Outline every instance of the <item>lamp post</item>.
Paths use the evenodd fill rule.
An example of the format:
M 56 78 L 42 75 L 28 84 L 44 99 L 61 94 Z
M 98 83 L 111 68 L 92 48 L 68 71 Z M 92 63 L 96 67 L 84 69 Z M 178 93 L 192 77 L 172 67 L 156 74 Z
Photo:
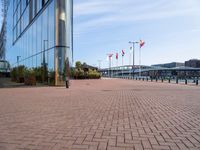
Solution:
M 19 60 L 21 56 L 17 56 L 17 64 L 19 68 Z
M 133 54 L 133 68 L 132 66 L 133 70 L 133 76 L 134 78 L 134 74 L 135 62 L 135 44 L 136 44 L 140 43 L 136 41 L 131 41 L 133 42 L 129 41 L 129 44 L 132 44 Z
M 17 71 L 19 77 L 19 60 L 21 56 L 17 56 Z M 18 81 L 18 76 L 17 79 Z
M 111 53 L 109 54 L 107 54 L 107 55 L 109 59 L 109 66 L 108 73 L 110 78 L 112 76 L 111 72 L 111 68 L 112 62 L 111 63 L 112 59 L 113 54 Z
M 43 48 L 44 46 L 43 55 L 43 77 L 44 83 L 47 76 L 47 65 L 46 67 L 47 63 L 46 65 L 45 54 L 46 49 L 45 46 L 45 42 L 49 43 L 48 42 L 48 40 L 43 40 Z
M 101 68 L 101 64 L 102 60 L 98 60 L 99 66 L 99 71 Z

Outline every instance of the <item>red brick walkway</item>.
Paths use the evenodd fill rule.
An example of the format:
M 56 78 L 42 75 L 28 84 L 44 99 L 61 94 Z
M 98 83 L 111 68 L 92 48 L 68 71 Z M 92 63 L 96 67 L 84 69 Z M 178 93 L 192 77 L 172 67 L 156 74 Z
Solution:
M 84 149 L 97 150 L 120 150 L 143 149 L 148 150 L 152 149 L 163 150 L 187 149 L 196 150 L 200 149 L 200 87 L 168 84 L 166 83 L 155 83 L 115 79 L 113 80 L 101 80 L 79 81 L 73 81 L 70 90 L 60 87 L 0 89 L 0 150 L 56 150 L 61 150 L 74 149 L 80 150 Z

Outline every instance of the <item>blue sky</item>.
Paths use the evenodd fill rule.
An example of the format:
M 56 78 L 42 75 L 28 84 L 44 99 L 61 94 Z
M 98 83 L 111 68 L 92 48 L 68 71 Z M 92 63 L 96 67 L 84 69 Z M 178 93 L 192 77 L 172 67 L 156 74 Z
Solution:
M 144 39 L 146 43 L 142 51 L 142 64 L 147 65 L 162 63 L 173 62 L 171 61 L 183 62 L 186 60 L 194 58 L 200 58 L 200 0 L 74 0 L 74 61 L 80 60 L 89 64 L 98 66 L 98 60 L 102 60 L 101 67 L 108 67 L 108 62 L 106 59 L 106 54 L 119 52 L 119 57 L 118 64 L 121 65 L 121 49 L 125 50 L 124 64 L 130 64 L 130 48 L 129 41 L 136 41 L 140 39 Z M 139 47 L 136 45 L 135 64 L 139 62 L 138 58 Z M 116 65 L 115 56 L 113 60 L 113 65 Z M 132 65 L 132 58 L 131 63 Z
M 199 58 L 200 56 L 200 0 L 144 0 L 83 0 L 74 0 L 74 55 L 75 61 L 78 60 L 89 64 L 98 66 L 98 60 L 102 60 L 101 67 L 108 67 L 108 61 L 106 61 L 106 54 L 119 52 L 119 60 L 118 64 L 121 65 L 121 50 L 125 49 L 126 54 L 124 58 L 124 64 L 129 64 L 130 48 L 129 41 L 136 41 L 140 39 L 145 40 L 146 44 L 142 51 L 142 64 L 147 65 L 177 61 L 178 62 L 183 62 L 186 60 L 193 58 Z M 135 64 L 139 64 L 139 47 L 136 45 Z M 115 58 L 113 60 L 113 65 L 117 64 Z

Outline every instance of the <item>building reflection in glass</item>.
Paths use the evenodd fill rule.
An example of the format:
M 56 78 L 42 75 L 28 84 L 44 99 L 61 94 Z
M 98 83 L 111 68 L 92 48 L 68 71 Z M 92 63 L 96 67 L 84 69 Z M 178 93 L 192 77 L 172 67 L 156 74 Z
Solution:
M 54 76 L 54 85 L 63 85 L 65 80 L 70 78 L 66 74 L 68 69 L 67 66 L 71 67 L 72 61 L 72 9 L 72 0 L 13 0 L 13 4 L 11 1 L 8 13 L 8 27 L 7 31 L 8 41 L 6 46 L 8 59 L 11 64 L 17 65 L 16 56 L 20 56 L 19 65 L 23 65 L 29 68 L 41 68 L 43 73 L 42 82 L 49 82 L 49 75 Z

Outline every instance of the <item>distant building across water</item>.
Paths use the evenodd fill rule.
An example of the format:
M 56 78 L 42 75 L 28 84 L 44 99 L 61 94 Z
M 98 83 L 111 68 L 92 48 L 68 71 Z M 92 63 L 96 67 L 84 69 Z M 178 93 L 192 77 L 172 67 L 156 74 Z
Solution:
M 187 67 L 200 68 L 200 60 L 196 59 L 190 59 L 192 60 L 185 61 L 185 66 Z
M 141 66 L 141 70 L 139 66 L 134 66 L 134 69 L 132 65 L 127 65 L 123 66 L 115 67 L 100 69 L 100 71 L 102 74 L 102 76 L 121 77 L 122 76 L 133 76 L 133 72 L 135 77 L 140 75 L 143 76 L 156 78 L 163 77 L 176 77 L 183 78 L 200 77 L 200 68 L 199 64 L 200 60 L 189 60 L 184 63 L 176 62 L 161 64 L 157 64 L 149 66 Z
M 182 67 L 186 64 L 178 62 L 177 62 L 173 62 L 171 63 L 159 64 L 151 65 L 154 67 L 160 67 L 169 68 Z

